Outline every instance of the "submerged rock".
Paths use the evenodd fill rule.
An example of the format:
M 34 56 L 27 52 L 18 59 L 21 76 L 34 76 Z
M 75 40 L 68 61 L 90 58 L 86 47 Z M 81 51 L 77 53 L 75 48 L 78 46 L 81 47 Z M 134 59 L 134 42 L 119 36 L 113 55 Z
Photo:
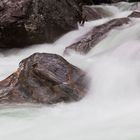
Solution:
M 25 103 L 23 102 L 40 103 L 51 104 L 60 102 L 64 102 L 77 101 L 84 97 L 87 91 L 87 81 L 85 72 L 67 62 L 67 61 L 60 56 L 55 54 L 40 53 L 36 53 L 34 54 L 28 58 L 24 59 L 20 64 L 18 70 L 6 79 L 0 82 L 0 103 Z
M 93 47 L 106 37 L 107 33 L 113 29 L 117 27 L 121 26 L 125 24 L 128 24 L 130 20 L 128 19 L 130 18 L 117 18 L 119 19 L 114 19 L 104 24 L 98 26 L 92 29 L 92 31 L 91 31 L 85 35 L 79 40 L 75 43 L 69 46 L 65 49 L 64 54 L 68 54 L 70 50 L 73 50 L 78 52 L 84 54 L 88 53 Z
M 128 17 L 131 17 L 134 18 L 132 17 L 136 18 L 140 18 L 140 11 L 135 11 L 131 13 Z
M 65 0 L 1 0 L 0 3 L 0 48 L 25 47 L 23 46 L 25 46 L 33 44 L 37 44 L 47 42 L 52 42 L 65 33 L 72 30 L 77 28 L 77 22 L 82 20 L 82 5 L 86 2 L 83 0 L 69 0 L 71 1 Z M 90 0 L 87 0 L 86 4 L 90 4 Z

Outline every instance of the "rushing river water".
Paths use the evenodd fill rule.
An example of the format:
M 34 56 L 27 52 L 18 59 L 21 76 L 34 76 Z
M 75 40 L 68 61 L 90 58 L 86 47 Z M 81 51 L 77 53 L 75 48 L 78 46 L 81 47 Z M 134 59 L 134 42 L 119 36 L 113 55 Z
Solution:
M 65 56 L 66 59 L 73 64 L 87 71 L 92 78 L 92 81 L 89 93 L 84 99 L 79 102 L 68 104 L 63 104 L 63 103 L 48 107 L 40 105 L 33 105 L 29 104 L 21 105 L 0 105 L 0 140 L 140 140 L 140 19 L 133 19 L 131 23 L 118 28 L 111 31 L 106 38 L 97 45 L 86 55 L 81 55 L 71 52 L 71 56 Z M 89 31 L 95 26 L 102 24 L 113 18 L 128 16 L 132 11 L 130 9 L 130 4 L 126 3 L 122 3 L 115 6 L 101 6 L 112 16 L 103 19 L 90 22 L 87 22 L 84 27 L 79 27 L 79 30 L 73 31 L 65 35 L 52 44 L 35 45 L 24 49 L 14 49 L 0 54 L 0 79 L 3 79 L 16 70 L 20 61 L 35 52 L 40 52 L 55 53 L 63 56 L 64 48 L 76 41 L 76 40 Z

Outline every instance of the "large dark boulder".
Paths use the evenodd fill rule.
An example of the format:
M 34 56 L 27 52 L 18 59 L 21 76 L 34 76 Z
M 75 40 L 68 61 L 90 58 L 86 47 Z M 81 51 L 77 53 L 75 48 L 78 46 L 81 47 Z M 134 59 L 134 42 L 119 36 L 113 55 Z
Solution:
M 0 3 L 0 48 L 4 48 L 21 47 L 33 44 L 35 44 L 47 42 L 52 42 L 65 33 L 72 30 L 77 28 L 77 22 L 81 21 L 82 19 L 82 5 L 85 4 L 90 4 L 90 0 L 86 0 L 88 1 L 86 2 L 83 0 L 1 0 Z
M 108 32 L 117 27 L 121 26 L 125 24 L 128 24 L 130 20 L 128 19 L 130 18 L 117 18 L 119 19 L 114 19 L 104 24 L 97 26 L 96 27 L 91 30 L 93 31 L 91 31 L 85 35 L 75 43 L 69 46 L 65 49 L 64 54 L 69 54 L 69 51 L 72 50 L 73 50 L 79 53 L 85 54 L 89 52 L 93 47 L 105 38 Z
M 51 104 L 60 102 L 64 102 L 77 101 L 84 97 L 87 91 L 87 80 L 85 72 L 67 62 L 67 61 L 60 56 L 55 54 L 40 53 L 36 53 L 22 61 L 21 62 L 17 71 L 6 79 L 0 82 L 0 103 L 25 103 L 23 102 L 40 103 Z

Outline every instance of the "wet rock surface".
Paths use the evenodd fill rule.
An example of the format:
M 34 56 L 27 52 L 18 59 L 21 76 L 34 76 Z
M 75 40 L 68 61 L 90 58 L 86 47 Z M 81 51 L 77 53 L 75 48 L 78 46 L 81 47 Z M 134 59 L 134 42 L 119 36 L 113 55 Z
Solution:
M 82 11 L 83 20 L 85 18 L 86 21 L 96 20 L 102 18 L 101 14 L 92 6 L 86 6 L 88 5 L 84 6 L 83 7 L 83 13 Z
M 69 46 L 65 49 L 64 54 L 69 54 L 69 51 L 72 50 L 73 50 L 79 53 L 84 54 L 88 53 L 93 47 L 105 38 L 108 32 L 117 27 L 121 26 L 125 24 L 128 24 L 130 20 L 128 19 L 130 18 L 117 18 L 119 19 L 114 19 L 104 24 L 97 26 L 90 31 L 90 32 L 83 36 L 84 37 L 80 39 L 75 43 Z
M 78 0 L 69 0 L 71 1 L 65 0 L 1 0 L 0 3 L 0 48 L 4 48 L 23 47 L 29 45 L 42 43 L 47 42 L 52 42 L 65 33 L 72 30 L 77 28 L 77 22 L 81 21 L 82 19 L 82 8 L 81 8 L 83 4 L 91 4 L 90 1 Z
M 85 73 L 83 71 L 67 62 L 65 59 L 60 56 L 55 54 L 40 53 L 36 53 L 34 54 L 28 58 L 24 59 L 20 64 L 18 70 L 6 79 L 0 82 L 0 103 L 23 103 L 28 102 L 33 103 L 37 103 L 52 104 L 60 102 L 66 102 L 77 101 L 81 99 L 86 95 L 87 89 L 87 77 Z
M 128 17 L 136 18 L 140 18 L 140 11 L 135 11 L 131 13 Z
M 111 16 L 113 15 L 111 13 L 106 11 L 106 10 L 99 6 L 97 6 L 91 5 L 93 6 L 88 5 L 84 5 L 82 9 L 83 9 L 82 12 L 82 16 L 84 20 L 85 18 L 85 21 L 90 21 L 99 19 Z

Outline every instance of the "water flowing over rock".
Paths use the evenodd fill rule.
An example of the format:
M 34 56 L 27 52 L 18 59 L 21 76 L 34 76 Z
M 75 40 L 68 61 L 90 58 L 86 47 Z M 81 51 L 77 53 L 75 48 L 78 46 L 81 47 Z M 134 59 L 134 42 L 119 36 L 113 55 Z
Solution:
M 18 70 L 6 79 L 0 82 L 0 103 L 20 103 L 24 102 L 39 103 L 51 104 L 60 102 L 64 102 L 77 101 L 84 97 L 87 91 L 87 81 L 85 72 L 67 62 L 67 61 L 60 56 L 55 54 L 40 53 L 36 53 L 34 54 L 28 58 L 24 59 L 20 64 Z
M 77 28 L 77 22 L 82 20 L 82 6 L 85 2 L 84 0 L 69 0 L 71 1 L 65 0 L 12 0 L 1 0 L 0 3 L 0 48 L 25 47 L 23 46 L 25 46 L 33 44 L 37 44 L 47 42 L 52 42 L 65 33 L 72 30 Z M 85 3 L 90 5 L 90 0 Z
M 88 53 L 93 47 L 106 37 L 107 33 L 116 27 L 123 26 L 121 25 L 128 24 L 130 20 L 128 19 L 130 18 L 117 18 L 119 19 L 114 19 L 104 24 L 97 26 L 96 27 L 91 30 L 93 31 L 91 31 L 85 35 L 80 40 L 73 44 L 69 46 L 65 49 L 64 54 L 69 54 L 70 49 L 71 50 L 75 50 L 77 52 L 84 54 Z
M 128 17 L 140 18 L 140 11 L 135 11 L 131 13 Z

